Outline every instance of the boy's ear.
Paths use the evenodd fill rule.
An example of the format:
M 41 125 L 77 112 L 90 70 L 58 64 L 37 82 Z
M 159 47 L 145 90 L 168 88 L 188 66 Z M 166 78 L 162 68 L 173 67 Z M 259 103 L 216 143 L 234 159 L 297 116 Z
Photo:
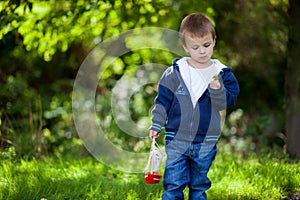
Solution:
M 189 52 L 185 44 L 182 44 L 182 46 L 185 52 L 188 53 L 189 53 Z
M 216 43 L 216 39 L 217 39 L 215 36 L 214 41 L 214 45 L 213 45 L 214 47 Z

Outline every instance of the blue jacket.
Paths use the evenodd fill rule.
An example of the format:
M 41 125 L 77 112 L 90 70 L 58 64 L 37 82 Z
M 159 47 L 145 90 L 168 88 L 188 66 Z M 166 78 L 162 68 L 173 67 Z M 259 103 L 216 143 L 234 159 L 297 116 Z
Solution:
M 221 85 L 221 89 L 212 89 L 208 87 L 199 99 L 195 107 L 193 106 L 190 94 L 186 86 L 180 73 L 179 67 L 177 63 L 178 59 L 174 59 L 172 66 L 166 69 L 161 78 L 158 84 L 158 93 L 155 99 L 155 106 L 152 111 L 152 124 L 150 129 L 161 132 L 162 127 L 165 127 L 166 133 L 165 137 L 166 141 L 175 139 L 196 142 L 216 142 L 221 132 L 221 122 L 220 111 L 225 109 L 229 106 L 235 105 L 239 89 L 238 83 L 230 68 L 226 67 L 218 74 Z

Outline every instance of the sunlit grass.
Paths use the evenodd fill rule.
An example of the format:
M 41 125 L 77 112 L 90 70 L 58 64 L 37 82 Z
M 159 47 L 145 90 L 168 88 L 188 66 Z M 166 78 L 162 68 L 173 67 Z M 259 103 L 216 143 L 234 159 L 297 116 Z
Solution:
M 103 165 L 92 158 L 70 159 L 64 160 L 47 158 L 42 160 L 2 160 L 0 166 L 0 199 L 64 199 L 110 199 L 114 200 L 123 199 L 127 200 L 140 199 L 160 199 L 163 192 L 162 184 L 152 185 L 145 185 L 142 174 L 128 174 L 117 171 Z M 300 163 L 288 158 L 282 154 L 273 154 L 262 153 L 257 155 L 253 153 L 248 153 L 246 157 L 239 154 L 234 154 L 219 148 L 220 149 L 211 169 L 209 175 L 213 183 L 212 187 L 208 192 L 208 199 L 279 199 L 284 198 L 286 195 L 300 192 Z
M 9 161 L 9 160 L 1 162 L 0 169 L 0 199 L 53 199 L 152 199 L 153 196 L 160 192 L 161 188 L 160 185 L 148 186 L 143 183 L 142 175 L 126 174 L 111 169 L 105 166 L 91 158 L 84 158 L 86 159 L 74 160 L 66 160 L 68 161 L 47 159 L 38 161 L 34 160 L 28 161 Z
M 264 153 L 256 154 L 249 152 L 246 158 L 240 154 L 234 154 L 220 151 L 214 163 L 209 174 L 214 186 L 208 192 L 211 199 L 280 199 L 288 195 L 288 194 L 299 193 L 300 189 L 300 163 L 288 158 L 282 154 L 271 153 Z

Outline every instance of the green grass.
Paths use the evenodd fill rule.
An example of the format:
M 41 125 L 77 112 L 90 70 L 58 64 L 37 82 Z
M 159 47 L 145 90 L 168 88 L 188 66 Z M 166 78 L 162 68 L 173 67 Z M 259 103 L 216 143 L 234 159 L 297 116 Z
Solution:
M 29 161 L 21 160 L 2 160 L 0 166 L 0 199 L 23 199 L 38 200 L 45 199 L 49 200 L 54 199 L 92 199 L 131 200 L 140 199 L 144 200 L 151 199 L 160 199 L 163 189 L 161 184 L 153 185 L 145 185 L 142 174 L 128 174 L 113 170 L 103 165 L 92 158 L 70 159 L 64 160 L 47 158 L 42 160 L 33 160 Z M 233 154 L 229 153 L 224 150 L 220 150 L 209 174 L 214 186 L 208 192 L 208 199 L 280 199 L 290 194 L 300 193 L 300 163 L 293 160 L 282 155 L 262 153 L 256 156 L 252 154 L 245 158 L 239 154 Z
M 295 194 L 300 192 L 300 163 L 295 162 L 291 159 L 274 154 L 268 154 L 252 155 L 246 159 L 239 155 L 233 155 L 228 153 L 224 153 L 216 159 L 210 172 L 210 177 L 213 183 L 212 187 L 208 192 L 211 199 L 265 199 L 280 199 L 285 197 L 289 194 Z
M 47 159 L 43 161 L 38 161 L 34 160 L 30 161 L 24 161 L 22 160 L 17 162 L 5 161 L 1 163 L 0 172 L 0 199 L 14 199 L 18 200 L 22 199 L 39 200 L 44 198 L 48 200 L 53 199 L 139 199 L 150 199 L 162 191 L 160 185 L 149 186 L 143 183 L 142 175 L 125 174 L 115 171 L 104 166 L 90 157 L 85 159 L 75 160 L 67 160 L 69 161 Z

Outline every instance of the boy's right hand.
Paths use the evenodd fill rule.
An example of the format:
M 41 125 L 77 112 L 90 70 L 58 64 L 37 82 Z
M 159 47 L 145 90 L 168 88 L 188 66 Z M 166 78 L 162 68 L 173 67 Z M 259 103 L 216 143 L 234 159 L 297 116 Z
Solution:
M 153 141 L 153 139 L 158 138 L 160 134 L 160 133 L 154 130 L 150 130 L 149 133 L 150 140 Z

